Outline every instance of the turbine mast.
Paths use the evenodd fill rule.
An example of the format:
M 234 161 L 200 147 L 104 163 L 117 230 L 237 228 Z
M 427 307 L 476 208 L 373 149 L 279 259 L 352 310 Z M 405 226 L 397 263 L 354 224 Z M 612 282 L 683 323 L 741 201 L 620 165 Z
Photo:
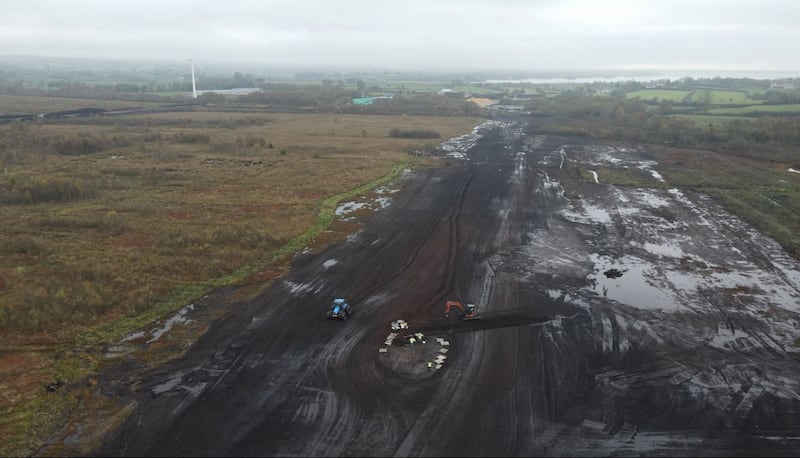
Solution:
M 193 59 L 190 59 L 191 66 L 192 84 L 193 94 L 193 98 L 197 99 L 197 94 L 195 76 L 194 66 Z

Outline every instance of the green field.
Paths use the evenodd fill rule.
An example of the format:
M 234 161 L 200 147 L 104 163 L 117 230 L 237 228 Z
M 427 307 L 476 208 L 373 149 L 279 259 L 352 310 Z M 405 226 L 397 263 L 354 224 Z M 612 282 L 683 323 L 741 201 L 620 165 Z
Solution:
M 682 102 L 685 97 L 691 93 L 687 90 L 652 89 L 646 89 L 628 93 L 627 98 L 640 98 L 645 101 L 654 100 L 658 101 L 667 100 L 677 103 Z
M 677 104 L 682 103 L 707 103 L 713 106 L 736 105 L 757 105 L 763 101 L 751 99 L 745 91 L 740 91 L 713 89 L 681 90 L 675 89 L 645 89 L 631 92 L 627 94 L 627 98 L 639 98 L 647 102 L 667 100 Z
M 738 91 L 711 89 L 697 89 L 692 95 L 690 99 L 691 102 L 702 102 L 707 99 L 710 105 L 750 105 L 762 103 L 761 101 L 751 99 L 745 91 Z

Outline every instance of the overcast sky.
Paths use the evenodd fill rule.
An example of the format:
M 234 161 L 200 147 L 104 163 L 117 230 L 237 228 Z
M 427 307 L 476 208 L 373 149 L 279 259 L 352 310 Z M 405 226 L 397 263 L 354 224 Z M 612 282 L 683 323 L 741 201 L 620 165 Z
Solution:
M 127 0 L 3 0 L 0 18 L 0 54 L 130 59 L 183 60 L 192 57 L 197 62 L 243 62 L 272 65 L 330 65 L 439 70 L 522 69 L 625 69 L 800 70 L 800 0 L 367 0 L 217 1 Z

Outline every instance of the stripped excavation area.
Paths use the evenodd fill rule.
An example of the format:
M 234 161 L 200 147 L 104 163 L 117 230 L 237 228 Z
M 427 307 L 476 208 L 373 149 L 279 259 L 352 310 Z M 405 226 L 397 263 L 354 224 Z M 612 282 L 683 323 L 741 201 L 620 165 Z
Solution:
M 775 242 L 718 206 L 707 196 L 671 186 L 645 145 L 610 145 L 587 138 L 538 134 L 535 122 L 512 119 L 489 121 L 441 148 L 451 166 L 411 171 L 382 191 L 371 212 L 356 212 L 359 201 L 340 208 L 339 218 L 358 218 L 359 231 L 322 252 L 298 255 L 290 274 L 256 298 L 237 304 L 236 312 L 219 320 L 181 359 L 142 376 L 120 367 L 102 383 L 98 392 L 128 404 L 131 412 L 98 452 L 104 455 L 498 456 L 793 455 L 800 441 L 800 265 Z M 654 186 L 624 186 L 605 183 L 604 169 L 636 169 L 648 176 Z M 354 310 L 347 320 L 324 319 L 332 298 L 344 297 Z M 475 305 L 475 316 L 444 315 L 448 300 Z M 188 319 L 205 305 L 200 302 L 180 316 Z

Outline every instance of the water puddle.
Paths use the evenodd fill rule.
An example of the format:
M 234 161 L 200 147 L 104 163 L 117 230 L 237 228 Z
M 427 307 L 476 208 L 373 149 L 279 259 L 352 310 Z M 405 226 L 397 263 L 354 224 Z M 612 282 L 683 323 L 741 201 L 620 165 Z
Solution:
M 375 200 L 376 204 L 378 204 L 380 208 L 380 209 L 384 209 L 388 207 L 391 203 L 391 199 L 387 197 L 380 197 Z
M 519 183 L 524 174 L 525 170 L 526 160 L 526 153 L 520 151 L 516 155 L 515 162 L 516 166 L 513 171 L 511 179 L 513 183 Z
M 351 202 L 346 202 L 339 205 L 335 211 L 336 216 L 343 216 L 361 209 L 365 207 L 368 204 L 365 202 L 355 202 L 349 201 Z
M 390 189 L 390 188 L 386 186 L 382 186 L 375 189 L 375 193 L 379 195 L 389 194 L 393 194 L 396 193 L 400 191 L 399 189 Z
M 169 391 L 176 387 L 181 381 L 181 376 L 170 379 L 163 383 L 157 385 L 151 390 L 155 394 L 161 394 L 165 392 Z
M 113 345 L 109 346 L 103 356 L 106 359 L 112 359 L 120 357 L 128 354 L 132 352 L 135 348 L 129 345 Z
M 590 259 L 594 263 L 595 269 L 600 275 L 593 274 L 587 277 L 593 285 L 588 286 L 596 294 L 632 307 L 648 309 L 658 309 L 670 311 L 678 311 L 684 307 L 678 301 L 664 289 L 654 285 L 652 279 L 658 275 L 653 266 L 644 260 L 627 255 L 615 260 L 592 252 Z
M 667 207 L 674 204 L 671 200 L 665 197 L 656 194 L 654 191 L 642 189 L 640 189 L 632 193 L 638 203 L 643 203 L 652 208 L 656 208 Z
M 611 217 L 607 210 L 599 206 L 584 204 L 584 211 L 587 216 L 592 220 L 601 223 L 606 224 L 610 224 L 612 221 Z
M 189 304 L 181 309 L 164 323 L 160 328 L 154 328 L 151 332 L 152 338 L 145 343 L 150 344 L 154 342 L 171 329 L 178 324 L 183 324 L 191 322 L 188 318 L 188 313 L 194 310 L 194 304 Z
M 362 230 L 359 230 L 355 232 L 350 234 L 346 237 L 346 241 L 350 243 L 355 242 L 359 239 L 362 233 Z
M 607 210 L 599 206 L 583 203 L 581 212 L 579 212 L 568 210 L 562 210 L 561 213 L 566 219 L 572 222 L 583 224 L 592 224 L 596 223 L 607 224 L 613 223 L 611 217 Z
M 649 171 L 654 178 L 658 181 L 664 183 L 665 181 L 662 175 L 658 172 L 654 170 L 650 169 L 649 170 Z
M 391 189 L 386 186 L 382 186 L 375 189 L 374 193 L 378 196 L 371 199 L 362 196 L 362 201 L 352 201 L 340 203 L 335 210 L 335 215 L 339 217 L 344 217 L 350 214 L 363 209 L 374 209 L 381 210 L 387 208 L 391 203 L 391 199 L 390 195 L 400 191 L 397 189 Z M 341 218 L 346 221 L 351 221 L 355 217 Z
M 316 293 L 320 292 L 323 286 L 323 282 L 319 281 L 304 283 L 299 283 L 288 281 L 283 281 L 289 290 L 292 294 L 300 296 L 311 293 Z
M 451 138 L 441 143 L 438 148 L 444 155 L 446 157 L 461 159 L 467 159 L 467 152 L 472 149 L 482 136 L 481 131 L 487 127 L 492 125 L 496 122 L 488 121 L 475 127 L 471 133 Z
M 139 331 L 127 335 L 126 337 L 121 340 L 121 343 L 123 343 L 139 339 L 145 336 L 145 331 Z
M 662 257 L 679 258 L 683 258 L 686 256 L 683 250 L 674 242 L 667 242 L 659 244 L 655 243 L 645 242 L 642 247 L 649 253 Z

